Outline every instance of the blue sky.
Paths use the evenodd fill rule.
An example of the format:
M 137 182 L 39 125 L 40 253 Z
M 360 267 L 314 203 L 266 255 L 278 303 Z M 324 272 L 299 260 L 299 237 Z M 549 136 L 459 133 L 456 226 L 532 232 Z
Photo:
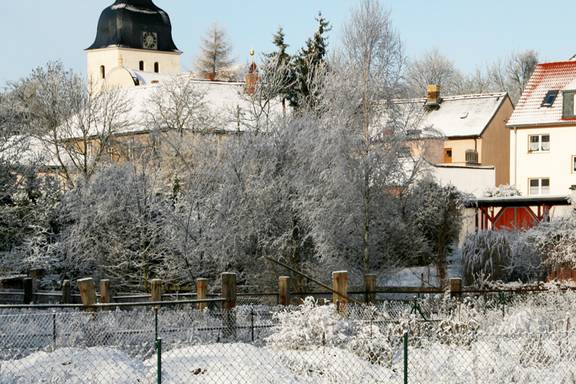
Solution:
M 459 69 L 468 72 L 515 51 L 535 48 L 543 60 L 565 60 L 576 52 L 576 34 L 573 24 L 576 3 L 572 0 L 556 0 L 547 7 L 545 2 L 529 0 L 484 0 L 480 1 L 460 0 L 383 0 L 383 4 L 391 10 L 395 26 L 400 33 L 409 57 L 417 56 L 434 47 L 453 60 Z M 292 50 L 297 50 L 313 32 L 315 15 L 321 10 L 334 26 L 330 36 L 332 46 L 338 44 L 341 28 L 356 0 L 295 0 L 287 1 L 265 0 L 155 0 L 156 4 L 166 10 L 171 16 L 176 44 L 183 52 L 182 63 L 185 68 L 191 67 L 203 33 L 215 21 L 226 28 L 234 46 L 234 56 L 240 62 L 247 62 L 250 47 L 261 53 L 272 50 L 271 37 L 279 26 L 283 26 Z M 3 56 L 0 62 L 0 84 L 25 76 L 33 68 L 52 60 L 62 60 L 65 65 L 83 73 L 85 64 L 84 49 L 93 42 L 100 12 L 114 1 L 108 0 L 0 0 L 0 36 Z

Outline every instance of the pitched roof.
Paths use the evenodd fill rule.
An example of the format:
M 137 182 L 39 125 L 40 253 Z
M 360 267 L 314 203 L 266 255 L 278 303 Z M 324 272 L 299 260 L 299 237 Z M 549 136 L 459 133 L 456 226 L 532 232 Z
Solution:
M 161 85 L 171 81 L 183 80 L 188 76 L 194 88 L 201 96 L 207 112 L 210 116 L 210 132 L 229 132 L 246 131 L 253 128 L 253 106 L 249 97 L 245 95 L 245 82 L 233 82 L 211 81 L 194 79 L 191 74 L 185 73 L 174 75 L 161 75 L 136 71 L 130 71 L 133 77 L 137 77 L 142 85 L 121 89 L 121 99 L 126 101 L 127 109 L 119 114 L 116 120 L 118 128 L 115 134 L 122 134 L 148 132 L 146 121 L 154 109 L 153 99 L 161 98 L 165 90 Z M 82 137 L 82 130 L 75 120 L 71 120 L 70 129 L 62 135 L 69 139 Z M 95 135 L 101 127 L 97 121 L 96 124 L 90 124 L 90 135 Z M 279 102 L 270 103 L 271 111 L 278 113 L 282 110 Z
M 542 106 L 544 98 L 549 91 L 553 91 L 576 90 L 576 61 L 565 61 L 563 62 L 556 62 L 539 64 L 532 75 L 522 95 L 508 124 L 509 127 L 520 126 L 562 124 L 574 124 L 574 121 L 567 121 L 562 119 L 562 96 L 560 92 L 551 107 Z
M 439 132 L 448 138 L 455 137 L 461 137 L 480 136 L 496 114 L 501 106 L 508 97 L 506 93 L 486 93 L 484 94 L 476 94 L 452 96 L 443 97 L 438 109 L 425 111 L 419 126 L 423 130 L 427 130 L 431 129 Z M 397 104 L 409 106 L 420 105 L 423 109 L 426 102 L 425 98 L 413 99 L 398 100 Z
M 243 96 L 244 90 L 244 83 L 238 82 L 223 82 L 199 80 L 193 80 L 194 88 L 203 95 L 203 99 L 209 111 L 217 120 L 217 131 L 234 131 L 247 129 L 241 120 L 239 129 L 238 108 L 244 116 L 250 109 L 250 104 L 249 99 Z M 145 123 L 146 118 L 151 110 L 151 99 L 159 96 L 159 92 L 163 92 L 160 84 L 143 85 L 129 88 L 125 91 L 125 96 L 131 105 L 131 109 L 124 118 L 130 125 L 123 129 L 121 133 L 144 131 L 146 130 Z

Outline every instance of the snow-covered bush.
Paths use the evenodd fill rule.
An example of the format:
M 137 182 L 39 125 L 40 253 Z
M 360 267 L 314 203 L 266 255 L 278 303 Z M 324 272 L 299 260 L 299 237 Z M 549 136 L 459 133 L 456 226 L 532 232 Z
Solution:
M 302 305 L 297 308 L 284 311 L 275 314 L 278 324 L 273 334 L 267 338 L 267 342 L 272 346 L 284 349 L 305 349 L 311 346 L 325 345 L 326 346 L 338 346 L 343 344 L 348 340 L 351 335 L 352 329 L 348 321 L 338 314 L 333 305 L 319 305 L 317 301 L 311 297 L 307 297 L 304 301 Z
M 484 282 L 493 281 L 520 281 L 527 282 L 540 280 L 543 276 L 543 264 L 544 254 L 540 251 L 534 241 L 532 231 L 527 232 L 519 231 L 496 231 L 489 230 L 478 232 L 468 236 L 463 245 L 462 251 L 466 284 L 475 284 L 480 285 Z
M 390 365 L 393 358 L 394 350 L 393 345 L 398 344 L 399 338 L 395 340 L 391 340 L 391 336 L 390 332 L 384 332 L 380 326 L 370 323 L 361 326 L 357 333 L 351 339 L 345 347 L 358 356 L 373 364 L 386 365 Z
M 377 325 L 374 321 L 368 321 L 372 317 L 365 311 L 360 317 L 340 315 L 334 305 L 320 305 L 311 297 L 307 297 L 300 307 L 280 312 L 274 315 L 279 324 L 274 329 L 274 333 L 265 339 L 267 344 L 276 350 L 305 350 L 314 349 L 320 346 L 345 349 L 373 364 L 389 365 L 393 357 L 393 345 L 399 343 L 401 337 L 395 331 L 394 327 Z M 368 311 L 376 309 L 372 306 Z
M 501 185 L 497 187 L 493 187 L 489 188 L 484 191 L 484 197 L 507 197 L 520 196 L 521 194 L 519 190 L 515 186 L 507 185 Z
M 545 265 L 552 269 L 563 267 L 576 268 L 576 218 L 573 214 L 573 216 L 566 218 L 555 219 L 550 222 L 544 222 L 529 231 L 527 234 L 528 241 L 533 244 L 535 248 L 542 257 Z
M 482 276 L 488 276 L 493 280 L 505 280 L 507 277 L 507 267 L 510 263 L 512 256 L 512 252 L 509 232 L 501 231 L 480 231 L 473 234 L 466 239 L 462 247 L 462 251 L 464 266 L 464 272 L 466 283 L 471 284 Z

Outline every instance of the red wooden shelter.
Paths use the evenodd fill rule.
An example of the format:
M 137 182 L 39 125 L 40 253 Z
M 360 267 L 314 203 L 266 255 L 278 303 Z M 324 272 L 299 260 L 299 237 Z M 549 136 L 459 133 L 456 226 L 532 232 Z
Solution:
M 519 230 L 531 228 L 540 222 L 549 220 L 551 209 L 555 206 L 566 206 L 570 205 L 570 199 L 566 196 L 531 196 L 529 197 L 517 196 L 511 197 L 494 197 L 473 199 L 466 201 L 465 206 L 476 210 L 476 216 L 475 221 L 476 229 L 480 230 L 491 229 L 495 230 L 508 229 L 515 229 Z

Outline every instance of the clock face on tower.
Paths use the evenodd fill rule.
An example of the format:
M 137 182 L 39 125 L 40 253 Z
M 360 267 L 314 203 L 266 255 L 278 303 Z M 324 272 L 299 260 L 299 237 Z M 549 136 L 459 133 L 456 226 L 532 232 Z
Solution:
M 157 33 L 153 32 L 143 32 L 143 48 L 146 49 L 150 49 L 157 50 L 158 48 L 158 44 Z

